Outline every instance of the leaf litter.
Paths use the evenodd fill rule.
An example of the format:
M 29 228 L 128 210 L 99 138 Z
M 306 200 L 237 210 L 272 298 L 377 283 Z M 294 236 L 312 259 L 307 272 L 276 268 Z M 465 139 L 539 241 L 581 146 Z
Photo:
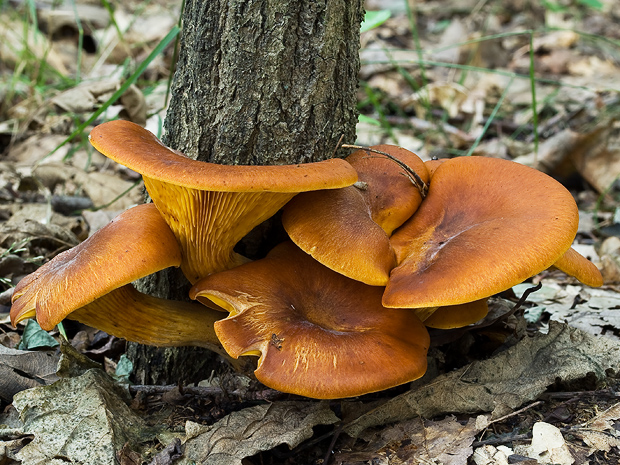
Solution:
M 465 152 L 476 143 L 475 154 L 513 159 L 542 169 L 567 183 L 579 202 L 582 218 L 590 218 L 589 226 L 580 228 L 576 246 L 596 247 L 590 255 L 601 266 L 607 286 L 591 290 L 551 273 L 542 276 L 543 290 L 530 295 L 523 309 L 511 313 L 506 303 L 495 305 L 496 318 L 460 332 L 444 333 L 430 363 L 438 368 L 421 383 L 357 399 L 326 404 L 288 396 L 253 401 L 231 400 L 225 386 L 216 397 L 180 392 L 175 403 L 162 403 L 156 395 L 134 394 L 134 399 L 98 365 L 86 367 L 65 354 L 58 382 L 58 349 L 16 350 L 6 319 L 0 323 L 5 334 L 0 361 L 3 377 L 0 394 L 7 409 L 2 421 L 0 457 L 8 463 L 261 463 L 320 463 L 327 457 L 330 463 L 547 463 L 552 455 L 555 463 L 611 463 L 619 458 L 618 429 L 618 286 L 620 275 L 618 251 L 620 172 L 618 39 L 613 1 L 605 0 L 596 9 L 581 2 L 576 12 L 557 1 L 558 11 L 550 7 L 530 11 L 514 0 L 497 9 L 472 1 L 470 6 L 449 1 L 419 3 L 416 8 L 418 52 L 403 1 L 383 2 L 373 8 L 390 8 L 393 14 L 384 24 L 363 34 L 361 77 L 376 100 L 373 106 L 360 95 L 360 108 L 366 120 L 357 127 L 362 144 L 399 143 L 426 157 Z M 39 263 L 85 238 L 117 212 L 142 200 L 141 185 L 134 186 L 136 175 L 108 161 L 79 141 L 59 146 L 120 84 L 124 60 L 140 60 L 174 23 L 170 10 L 179 7 L 153 2 L 135 16 L 131 5 L 117 6 L 111 18 L 102 7 L 78 4 L 87 39 L 92 36 L 104 54 L 82 54 L 82 83 L 65 83 L 48 95 L 30 91 L 30 83 L 14 79 L 13 89 L 0 84 L 0 220 L 3 289 L 10 297 L 10 287 Z M 0 73 L 14 73 L 26 47 L 34 59 L 65 75 L 76 75 L 77 25 L 72 7 L 53 14 L 41 9 L 41 27 L 48 27 L 48 36 L 4 9 L 0 17 Z M 158 132 L 165 113 L 165 81 L 170 75 L 171 48 L 144 73 L 154 86 L 135 86 L 105 112 L 107 117 L 123 115 Z M 69 325 L 72 342 L 113 370 L 120 353 L 113 338 Z M 84 198 L 90 202 L 72 210 L 54 208 L 53 199 Z M 537 79 L 533 96 L 529 74 L 532 62 Z M 529 51 L 530 37 L 522 24 L 536 26 Z M 263 391 L 250 385 L 244 396 Z M 419 58 L 440 66 L 419 66 Z M 503 104 L 495 115 L 491 111 L 503 97 Z M 61 30 L 75 34 L 53 35 Z

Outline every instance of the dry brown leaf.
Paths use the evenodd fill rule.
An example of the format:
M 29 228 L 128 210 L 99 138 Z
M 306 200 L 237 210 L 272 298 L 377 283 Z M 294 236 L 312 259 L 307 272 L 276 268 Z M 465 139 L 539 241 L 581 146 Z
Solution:
M 7 152 L 6 160 L 14 162 L 19 166 L 26 166 L 30 169 L 31 166 L 45 158 L 48 154 L 54 150 L 66 139 L 66 135 L 56 134 L 38 134 L 14 145 Z M 53 155 L 45 159 L 46 163 L 60 163 L 67 155 L 71 146 L 67 144 L 55 151 Z
M 512 451 L 505 451 L 504 448 L 499 448 L 489 445 L 485 445 L 478 448 L 474 451 L 472 458 L 476 465 L 509 465 L 508 456 L 510 456 Z
M 612 127 L 608 124 L 604 124 L 586 133 L 578 133 L 569 129 L 565 129 L 545 141 L 540 145 L 538 153 L 532 153 L 515 158 L 514 161 L 536 168 L 555 176 L 568 176 L 576 170 L 600 192 L 604 192 L 620 174 L 620 161 L 617 153 L 608 151 L 607 146 L 609 133 Z
M 48 66 L 54 69 L 62 75 L 66 75 L 69 73 L 63 62 L 62 58 L 53 48 L 47 37 L 35 28 L 22 21 L 19 21 L 9 17 L 9 15 L 4 14 L 0 16 L 0 51 L 0 62 L 13 67 L 20 63 L 23 56 L 29 54 L 33 55 L 36 61 L 43 62 Z
M 467 41 L 469 32 L 466 27 L 463 21 L 455 17 L 444 31 L 438 43 L 435 48 L 438 51 L 434 51 L 431 55 L 432 59 L 445 62 L 453 63 L 457 63 L 460 61 L 461 53 L 461 43 Z
M 363 452 L 345 453 L 337 454 L 334 459 L 337 464 L 343 462 L 350 464 L 374 463 L 384 458 L 391 464 L 404 463 L 438 463 L 454 465 L 463 465 L 467 464 L 468 457 L 472 455 L 472 445 L 476 434 L 489 425 L 485 417 L 471 418 L 465 425 L 452 416 L 439 421 L 425 421 L 420 418 L 396 424 L 378 431 L 372 434 L 365 434 L 362 439 L 370 443 Z
M 184 457 L 178 465 L 187 465 L 197 463 L 204 465 L 241 465 L 244 458 L 262 451 L 267 451 L 281 444 L 287 444 L 291 449 L 313 435 L 313 427 L 320 424 L 332 424 L 339 420 L 329 408 L 327 403 L 305 402 L 279 402 L 249 408 L 233 413 L 212 425 L 203 427 L 189 422 L 185 429 L 189 438 L 186 443 Z
M 587 422 L 586 426 L 591 429 L 598 431 L 604 431 L 608 430 L 615 431 L 614 424 L 612 423 L 620 419 L 620 403 L 615 404 L 604 411 L 594 417 L 594 418 Z
M 414 107 L 418 117 L 424 119 L 426 115 L 428 105 L 436 105 L 447 111 L 450 117 L 455 117 L 459 114 L 462 104 L 467 100 L 467 90 L 461 85 L 454 83 L 432 83 L 425 86 L 403 102 L 404 107 Z
M 609 452 L 612 447 L 620 448 L 620 438 L 603 432 L 584 429 L 570 432 L 583 440 L 590 448 L 590 455 L 596 451 L 602 451 Z
M 121 179 L 116 175 L 99 172 L 86 173 L 82 171 L 77 171 L 73 179 L 77 184 L 81 186 L 96 207 L 106 205 L 113 200 L 119 198 L 113 203 L 105 207 L 105 209 L 118 210 L 124 210 L 131 206 L 142 202 L 143 198 L 143 190 L 140 184 L 132 188 L 135 183 Z
M 573 156 L 573 161 L 577 170 L 585 180 L 589 182 L 599 193 L 607 192 L 614 182 L 620 178 L 620 149 L 612 149 L 607 146 L 608 141 L 603 134 L 598 142 L 600 142 L 589 149 L 576 152 Z
M 63 457 L 63 463 L 94 465 L 115 462 L 116 454 L 128 440 L 134 439 L 146 430 L 142 422 L 125 404 L 125 397 L 119 387 L 100 369 L 92 369 L 77 377 L 62 379 L 50 386 L 36 388 L 21 392 L 15 396 L 13 405 L 20 413 L 24 424 L 23 433 L 33 435 L 35 439 L 17 453 L 17 458 L 25 465 L 44 464 L 59 456 Z
M 64 29 L 73 29 L 77 37 L 79 27 L 81 26 L 88 30 L 92 28 L 101 28 L 106 27 L 109 23 L 109 16 L 107 11 L 102 5 L 92 5 L 80 3 L 74 5 L 61 3 L 52 9 L 44 8 L 40 8 L 37 12 L 40 25 L 51 35 L 58 33 L 62 35 Z M 78 27 L 77 20 L 79 19 L 81 23 Z
M 606 335 L 609 339 L 620 340 L 609 328 L 620 328 L 620 296 L 617 292 L 602 288 L 589 288 L 582 285 L 571 285 L 561 284 L 546 280 L 541 290 L 528 295 L 528 301 L 536 303 L 536 307 L 528 309 L 527 313 L 533 314 L 545 312 L 549 315 L 551 320 L 566 323 L 573 327 L 593 335 Z M 513 287 L 515 294 L 519 295 L 528 287 L 527 283 Z
M 0 345 L 0 398 L 10 403 L 14 395 L 23 390 L 44 385 L 50 384 L 58 379 L 56 375 L 56 370 L 59 358 L 57 354 L 49 352 L 29 351 L 25 351 L 8 348 Z
M 76 113 L 83 113 L 90 112 L 109 99 L 121 86 L 121 81 L 116 79 L 105 79 L 94 81 L 86 81 L 73 88 L 59 94 L 51 101 L 56 105 L 67 112 Z M 146 116 L 147 112 L 145 99 L 142 93 L 137 86 L 132 85 L 124 92 L 120 98 L 120 102 L 124 108 L 124 115 L 131 121 L 144 126 L 146 123 Z

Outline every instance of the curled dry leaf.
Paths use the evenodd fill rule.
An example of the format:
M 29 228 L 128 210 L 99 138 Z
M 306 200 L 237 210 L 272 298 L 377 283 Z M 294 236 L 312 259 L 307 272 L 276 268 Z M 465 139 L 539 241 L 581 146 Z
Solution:
M 198 429 L 190 424 L 193 437 L 186 442 L 185 456 L 179 464 L 186 465 L 197 463 L 204 465 L 241 465 L 244 458 L 273 448 L 281 444 L 287 444 L 291 449 L 313 435 L 313 426 L 334 424 L 338 419 L 329 408 L 327 403 L 280 402 L 248 408 L 231 414 L 213 425 Z

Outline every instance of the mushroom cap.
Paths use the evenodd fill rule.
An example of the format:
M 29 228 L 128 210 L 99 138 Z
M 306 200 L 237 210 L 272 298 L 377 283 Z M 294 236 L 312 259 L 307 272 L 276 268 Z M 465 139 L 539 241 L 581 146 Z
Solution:
M 272 216 L 299 192 L 321 189 L 336 189 L 353 184 L 358 179 L 355 171 L 345 160 L 333 159 L 314 163 L 277 166 L 243 166 L 221 165 L 193 160 L 163 145 L 152 133 L 133 123 L 119 120 L 98 125 L 90 134 L 90 141 L 95 148 L 108 157 L 143 175 L 145 186 L 152 199 L 179 242 L 183 255 L 181 269 L 190 282 L 194 283 L 203 276 L 235 267 L 248 261 L 233 250 L 238 241 L 256 226 Z
M 280 192 L 295 193 L 320 189 L 330 189 L 343 187 L 353 184 L 357 179 L 357 173 L 343 159 L 331 159 L 313 163 L 269 166 L 223 165 L 192 160 L 181 153 L 165 146 L 151 132 L 132 122 L 121 120 L 115 120 L 96 126 L 89 135 L 90 143 L 99 151 L 109 158 L 151 179 L 198 190 L 230 192 Z
M 437 168 L 446 161 L 450 159 L 447 158 L 443 158 L 439 159 L 433 159 L 425 161 L 424 163 L 428 171 L 430 177 L 432 180 L 432 177 Z
M 401 147 L 390 145 L 378 145 L 369 148 L 378 152 L 384 152 L 398 161 L 391 159 L 384 155 L 364 149 L 358 150 L 345 159 L 354 167 L 358 174 L 358 181 L 366 184 L 366 188 L 360 191 L 369 209 L 373 221 L 377 224 L 390 236 L 394 230 L 403 224 L 419 207 L 423 199 L 421 193 L 408 176 L 406 171 L 398 162 L 403 164 L 416 173 L 426 184 L 430 179 L 424 162 L 414 153 Z
M 326 399 L 355 396 L 392 387 L 419 378 L 425 371 L 429 337 L 425 328 L 413 312 L 401 309 L 384 309 L 380 303 L 382 288 L 369 286 L 336 273 L 323 266 L 288 241 L 271 250 L 266 258 L 201 279 L 190 291 L 190 296 L 214 299 L 219 304 L 224 301 L 231 311 L 230 317 L 215 323 L 216 333 L 227 352 L 234 358 L 244 355 L 260 355 L 256 376 L 263 384 L 278 390 L 316 398 Z
M 289 236 L 300 248 L 327 267 L 352 279 L 374 286 L 385 286 L 388 280 L 390 271 L 396 264 L 396 257 L 386 233 L 378 224 L 373 221 L 362 193 L 356 187 L 348 187 L 337 190 L 325 190 L 300 194 L 290 201 L 283 209 L 282 222 Z
M 391 241 L 397 255 L 398 266 L 393 269 L 383 297 L 384 306 L 401 308 L 440 307 L 479 300 L 509 288 L 554 264 L 570 247 L 578 227 L 578 209 L 570 193 L 554 179 L 536 170 L 506 160 L 480 157 L 462 157 L 444 161 L 436 170 L 430 183 L 428 195 L 417 212 L 392 236 Z
M 463 304 L 441 307 L 437 308 L 434 313 L 422 322 L 428 327 L 438 329 L 451 329 L 464 327 L 474 323 L 485 317 L 488 313 L 488 304 L 486 298 Z
M 179 266 L 181 262 L 181 253 L 175 237 L 153 204 L 145 204 L 131 208 L 113 219 L 110 223 L 77 246 L 60 254 L 33 273 L 22 279 L 15 288 L 12 300 L 11 320 L 14 325 L 24 319 L 36 316 L 38 322 L 43 329 L 50 330 L 70 313 L 115 289 L 147 275 L 171 266 Z
M 352 186 L 336 190 L 311 192 L 299 194 L 283 208 L 282 222 L 291 239 L 303 250 L 332 270 L 369 285 L 386 285 L 390 270 L 396 265 L 395 256 L 389 238 L 393 231 L 411 216 L 417 209 L 422 201 L 420 191 L 407 176 L 406 170 L 395 161 L 381 154 L 359 149 L 346 159 L 357 170 L 361 187 Z M 414 154 L 403 148 L 387 145 L 380 145 L 371 148 L 388 154 L 417 173 L 424 182 L 428 182 L 428 174 L 423 162 Z
M 584 257 L 571 247 L 552 265 L 563 272 L 578 279 L 583 284 L 593 287 L 601 287 L 604 283 L 602 275 L 598 268 L 590 261 Z

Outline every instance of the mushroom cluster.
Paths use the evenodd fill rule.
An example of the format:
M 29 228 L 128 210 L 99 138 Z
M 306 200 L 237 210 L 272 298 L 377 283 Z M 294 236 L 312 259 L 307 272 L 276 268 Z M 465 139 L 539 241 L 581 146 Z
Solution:
M 258 356 L 255 377 L 266 385 L 282 391 L 322 399 L 356 396 L 413 381 L 424 374 L 430 340 L 426 327 L 445 329 L 469 325 L 487 315 L 487 298 L 553 266 L 591 286 L 602 286 L 602 276 L 594 265 L 571 248 L 577 230 L 578 212 L 572 196 L 560 183 L 537 171 L 506 160 L 475 157 L 424 162 L 404 148 L 386 145 L 359 149 L 347 158 L 287 166 L 225 166 L 195 161 L 169 148 L 142 127 L 122 120 L 96 126 L 89 139 L 102 154 L 140 173 L 153 202 L 129 209 L 77 247 L 62 253 L 17 284 L 13 297 L 11 323 L 35 317 L 43 329 L 51 329 L 64 318 L 71 318 L 132 341 L 161 346 L 195 345 L 207 347 L 227 357 Z M 236 253 L 233 248 L 248 232 L 281 209 L 283 226 L 291 239 L 275 247 L 265 258 L 252 261 Z M 189 296 L 200 303 L 170 301 L 139 293 L 131 282 L 167 267 L 179 267 L 192 285 Z

